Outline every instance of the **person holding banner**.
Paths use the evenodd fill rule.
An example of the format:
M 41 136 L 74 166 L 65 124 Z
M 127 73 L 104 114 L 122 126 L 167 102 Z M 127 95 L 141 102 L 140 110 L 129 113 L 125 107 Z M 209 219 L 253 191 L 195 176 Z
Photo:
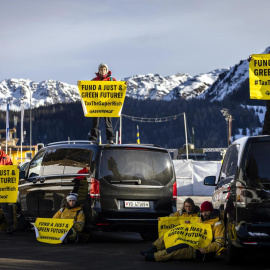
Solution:
M 53 218 L 62 219 L 74 219 L 74 224 L 73 226 L 69 231 L 65 239 L 64 238 L 64 243 L 68 243 L 69 242 L 73 243 L 77 243 L 79 239 L 79 237 L 78 232 L 82 232 L 83 229 L 85 224 L 85 214 L 84 214 L 82 206 L 77 203 L 77 194 L 73 193 L 69 193 L 71 194 L 66 197 L 67 202 L 65 206 L 66 207 L 61 208 L 53 217 Z
M 219 210 L 214 210 L 211 202 L 206 201 L 201 204 L 201 216 L 197 223 L 210 224 L 211 226 L 213 237 L 211 243 L 205 247 L 196 249 L 186 243 L 182 243 L 166 248 L 164 238 L 162 242 L 159 239 L 153 243 L 153 246 L 149 250 L 139 253 L 145 256 L 145 261 L 163 261 L 172 260 L 191 259 L 195 259 L 202 262 L 205 258 L 206 254 L 212 254 L 209 256 L 213 256 L 220 249 L 225 246 L 225 228 L 222 220 L 220 220 L 219 214 Z
M 98 67 L 98 73 L 96 73 L 96 77 L 91 80 L 94 81 L 116 81 L 116 79 L 111 76 L 111 71 L 108 70 L 108 65 L 104 63 L 101 63 Z M 89 140 L 93 141 L 98 142 L 99 134 L 99 124 L 101 117 L 92 117 L 92 128 L 91 128 Z M 113 144 L 115 139 L 115 136 L 113 132 L 112 121 L 111 117 L 104 117 L 106 128 L 106 136 L 109 144 Z
M 194 202 L 191 198 L 188 198 L 184 201 L 182 209 L 174 213 L 170 214 L 171 217 L 183 216 L 184 217 L 193 217 L 200 216 L 200 209 Z
M 5 221 L 7 224 L 6 234 L 11 234 L 13 233 L 15 229 L 15 225 L 17 221 L 17 216 L 16 205 L 12 203 L 1 203 L 0 205 L 2 209 L 2 213 L 3 213 L 1 220 L 0 218 L 0 223 L 4 223 Z M 13 165 L 11 158 L 1 149 L 0 150 L 0 165 Z
M 266 110 L 264 120 L 263 126 L 262 135 L 270 135 L 270 100 L 266 100 Z M 252 55 L 251 54 L 247 60 L 248 60 L 249 63 L 252 59 Z M 267 53 L 270 54 L 270 51 Z
M 185 217 L 183 218 L 192 217 L 200 217 L 200 208 L 196 205 L 192 199 L 188 197 L 188 198 L 185 199 L 182 209 L 169 215 L 169 217 Z M 154 251 L 157 251 L 155 245 L 151 246 L 148 251 L 141 251 L 140 254 L 144 256 L 146 253 Z M 154 242 L 156 243 L 162 243 L 163 241 L 163 236 L 161 236 Z M 185 220 L 185 223 L 190 223 L 190 221 L 189 220 Z M 160 244 L 156 244 L 158 245 Z

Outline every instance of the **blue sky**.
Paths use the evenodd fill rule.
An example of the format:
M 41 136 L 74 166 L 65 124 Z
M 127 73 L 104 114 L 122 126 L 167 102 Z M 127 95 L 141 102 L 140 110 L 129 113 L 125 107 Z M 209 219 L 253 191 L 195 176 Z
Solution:
M 149 73 L 169 76 L 178 73 L 186 73 L 193 76 L 211 71 L 218 68 L 227 68 L 234 65 L 252 53 L 261 53 L 270 45 L 269 30 L 269 19 L 270 1 L 266 0 L 251 1 L 247 0 L 165 0 L 105 0 L 101 1 L 85 0 L 0 0 L 1 11 L 0 22 L 0 80 L 14 78 L 30 79 L 38 82 L 51 79 L 73 84 L 78 80 L 91 80 L 94 76 L 98 65 L 102 62 L 107 63 L 114 77 L 119 80 L 132 75 Z

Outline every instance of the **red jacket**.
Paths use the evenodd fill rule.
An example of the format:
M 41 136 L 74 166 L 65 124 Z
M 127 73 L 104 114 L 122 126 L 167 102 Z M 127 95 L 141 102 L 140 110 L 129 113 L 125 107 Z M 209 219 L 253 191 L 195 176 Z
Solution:
M 13 165 L 11 158 L 1 149 L 0 152 L 0 165 Z
M 111 70 L 110 72 L 109 70 L 107 74 L 103 76 L 98 73 L 94 73 L 96 74 L 96 77 L 91 80 L 94 81 L 111 81 Z M 112 77 L 113 81 L 116 81 L 116 79 Z

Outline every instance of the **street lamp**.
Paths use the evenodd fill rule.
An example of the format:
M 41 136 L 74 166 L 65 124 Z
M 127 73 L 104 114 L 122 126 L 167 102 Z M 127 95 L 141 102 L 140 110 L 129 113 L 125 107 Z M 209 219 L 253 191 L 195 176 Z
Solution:
M 8 141 L 10 140 L 9 135 L 9 106 L 11 103 L 13 99 L 12 97 L 8 97 L 7 99 L 7 103 L 6 118 L 6 152 L 7 154 L 7 149 Z
M 228 143 L 228 147 L 231 143 L 231 136 L 232 126 L 232 122 L 233 118 L 228 109 L 224 108 L 221 111 L 221 112 L 225 118 L 227 125 L 227 129 Z
M 29 88 L 27 88 L 29 91 L 29 99 L 30 103 L 29 101 L 30 118 L 30 133 L 29 131 L 30 135 L 29 133 L 30 139 L 29 138 L 30 151 L 30 160 L 32 157 L 32 111 L 31 113 L 32 105 L 32 93 L 30 85 Z

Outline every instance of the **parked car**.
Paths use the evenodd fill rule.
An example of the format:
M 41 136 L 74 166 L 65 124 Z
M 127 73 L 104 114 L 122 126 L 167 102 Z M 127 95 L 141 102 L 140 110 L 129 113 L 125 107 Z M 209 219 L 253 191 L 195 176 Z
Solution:
M 230 264 L 238 261 L 245 251 L 260 251 L 270 247 L 270 154 L 270 136 L 257 136 L 253 137 L 245 137 L 235 141 L 228 149 L 225 156 L 218 179 L 214 176 L 209 176 L 204 179 L 204 185 L 216 186 L 212 199 L 214 207 L 220 210 L 226 226 L 227 249 L 226 256 L 226 262 Z
M 22 213 L 30 222 L 39 217 L 52 217 L 57 210 L 65 203 L 65 197 L 71 192 L 77 193 L 79 202 L 83 204 L 86 217 L 86 229 L 93 229 L 113 231 L 130 231 L 139 232 L 143 239 L 152 239 L 157 236 L 156 232 L 158 217 L 165 216 L 176 210 L 176 179 L 172 160 L 167 150 L 153 145 L 100 145 L 87 141 L 56 142 L 48 145 L 40 150 L 30 162 L 28 168 L 25 172 L 21 172 L 19 186 L 19 201 Z

